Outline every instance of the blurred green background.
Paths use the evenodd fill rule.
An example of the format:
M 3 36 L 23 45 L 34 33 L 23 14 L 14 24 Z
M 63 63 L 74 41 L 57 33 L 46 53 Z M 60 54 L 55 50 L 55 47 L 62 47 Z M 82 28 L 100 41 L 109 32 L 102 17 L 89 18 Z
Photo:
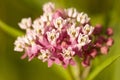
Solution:
M 60 66 L 55 65 L 50 68 L 48 68 L 46 63 L 42 63 L 42 62 L 36 59 L 35 59 L 30 62 L 27 61 L 27 59 L 23 60 L 20 59 L 20 58 L 22 54 L 18 53 L 13 51 L 14 46 L 13 44 L 16 38 L 8 34 L 3 30 L 0 27 L 0 80 L 73 80 L 71 79 L 71 75 L 68 70 L 69 69 L 65 69 Z M 69 7 L 73 7 L 77 8 L 78 11 L 82 11 L 88 13 L 88 14 L 91 18 L 91 21 L 93 25 L 97 24 L 98 23 L 102 24 L 105 27 L 109 26 L 113 28 L 114 32 L 114 36 L 113 36 L 115 40 L 115 44 L 111 48 L 109 54 L 105 56 L 101 56 L 94 60 L 93 63 L 93 69 L 95 66 L 99 66 L 99 63 L 101 63 L 107 58 L 112 56 L 116 54 L 120 54 L 120 0 L 50 0 L 51 1 L 55 3 L 57 7 L 67 8 Z M 4 21 L 7 24 L 11 26 L 16 29 L 19 29 L 18 24 L 22 18 L 27 17 L 32 17 L 33 20 L 42 14 L 42 6 L 45 2 L 49 2 L 49 0 L 5 0 L 0 0 L 0 20 Z M 119 59 L 116 61 L 111 65 L 107 68 L 102 71 L 95 79 L 96 80 L 120 80 L 120 59 Z

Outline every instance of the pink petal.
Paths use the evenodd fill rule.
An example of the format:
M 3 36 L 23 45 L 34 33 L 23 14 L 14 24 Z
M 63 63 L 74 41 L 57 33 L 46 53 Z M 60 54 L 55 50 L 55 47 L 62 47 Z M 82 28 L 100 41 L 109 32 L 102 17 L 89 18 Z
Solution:
M 77 64 L 75 62 L 72 58 L 70 61 L 70 64 L 74 66 L 75 65 Z
M 59 9 L 59 10 L 56 11 L 53 15 L 53 19 L 55 19 L 59 17 L 63 17 L 62 18 L 66 15 L 64 15 L 64 11 Z
M 49 59 L 48 60 L 48 67 L 51 67 L 53 64 L 53 60 Z
M 21 59 L 25 59 L 27 56 L 27 54 L 25 52 L 21 57 Z
M 56 58 L 55 61 L 56 64 L 60 64 L 62 62 L 60 60 Z
M 38 50 L 40 50 L 40 46 L 38 45 L 32 45 L 31 52 L 32 53 L 38 53 Z
M 69 63 L 69 60 L 67 58 L 65 61 L 64 59 L 63 66 L 64 68 L 68 68 L 67 67 Z
M 83 67 L 88 67 L 90 65 L 90 61 L 91 57 L 87 55 L 84 60 L 83 60 L 81 64 L 82 64 Z
M 90 56 L 94 58 L 95 58 L 97 54 L 97 50 L 96 49 L 92 49 L 90 52 Z

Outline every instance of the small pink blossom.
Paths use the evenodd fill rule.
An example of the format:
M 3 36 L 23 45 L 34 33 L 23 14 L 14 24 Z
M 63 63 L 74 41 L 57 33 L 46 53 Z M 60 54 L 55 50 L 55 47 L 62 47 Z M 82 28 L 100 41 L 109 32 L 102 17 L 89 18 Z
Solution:
M 54 30 L 56 29 L 51 30 L 53 31 L 47 32 L 46 31 L 48 41 L 53 45 L 56 44 L 56 41 L 59 36 L 59 33 Z
M 72 41 L 76 39 L 78 36 L 80 31 L 80 27 L 77 27 L 76 24 L 73 23 L 67 30 L 68 35 L 70 36 Z
M 50 54 L 51 54 L 49 50 L 42 50 L 41 48 L 40 52 L 40 56 L 39 54 L 38 59 L 42 60 L 44 62 L 48 60 L 50 56 Z
M 77 42 L 78 40 L 78 45 L 81 46 L 83 46 L 91 42 L 91 40 L 90 40 L 88 35 L 79 34 L 78 38 Z
M 87 14 L 85 14 L 82 12 L 78 14 L 77 17 L 77 21 L 81 23 L 81 24 L 88 23 L 90 19 Z
M 32 23 L 31 18 L 23 18 L 19 24 L 17 25 L 19 25 L 21 29 L 26 29 L 31 27 Z
M 74 8 L 70 8 L 66 10 L 68 16 L 72 18 L 76 18 L 78 14 L 77 10 Z
M 66 22 L 63 18 L 59 17 L 57 18 L 53 21 L 54 25 L 57 30 L 61 31 L 63 27 L 66 23 Z
M 86 24 L 82 29 L 83 33 L 89 35 L 91 35 L 94 29 L 94 27 L 93 27 L 88 24 Z
M 24 50 L 25 44 L 23 39 L 25 38 L 23 37 L 18 37 L 16 41 L 15 40 L 14 45 L 15 45 L 17 46 L 13 49 L 16 51 L 22 52 Z
M 62 52 L 62 54 L 65 60 L 68 60 L 72 58 L 75 54 L 75 52 L 73 51 L 71 47 L 66 48 L 68 49 L 63 49 Z
M 54 4 L 50 2 L 45 4 L 44 3 L 43 10 L 45 13 L 53 12 L 55 8 Z

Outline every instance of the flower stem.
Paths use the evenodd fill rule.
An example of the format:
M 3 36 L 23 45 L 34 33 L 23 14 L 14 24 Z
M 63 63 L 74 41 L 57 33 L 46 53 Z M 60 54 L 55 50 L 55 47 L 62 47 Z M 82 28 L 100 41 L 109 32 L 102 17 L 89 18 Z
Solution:
M 85 68 L 81 76 L 81 78 L 82 80 L 86 80 L 87 77 L 90 71 L 91 67 L 92 66 L 89 66 Z
M 73 59 L 77 62 L 76 63 L 74 66 L 70 66 L 71 76 L 72 74 L 73 80 L 81 80 L 80 73 L 81 73 L 80 68 L 79 62 L 75 59 Z
M 21 31 L 17 30 L 6 24 L 2 21 L 0 19 L 0 27 L 3 31 L 12 36 L 15 37 L 23 35 L 23 33 Z

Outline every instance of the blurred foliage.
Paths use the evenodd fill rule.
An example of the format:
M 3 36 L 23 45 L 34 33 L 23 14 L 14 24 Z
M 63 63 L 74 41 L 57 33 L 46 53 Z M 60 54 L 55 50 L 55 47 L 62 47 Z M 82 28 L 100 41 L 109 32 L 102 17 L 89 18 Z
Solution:
M 88 13 L 91 18 L 91 21 L 93 25 L 99 23 L 104 25 L 104 27 L 111 26 L 114 30 L 114 35 L 115 43 L 111 49 L 110 50 L 109 54 L 105 56 L 100 56 L 93 61 L 93 65 L 92 69 L 93 69 L 109 57 L 110 57 L 116 54 L 120 54 L 119 48 L 120 42 L 120 8 L 120 0 L 58 0 L 60 1 L 56 0 L 0 0 L 0 20 L 4 21 L 6 23 L 16 29 L 20 29 L 19 28 L 17 24 L 23 17 L 32 17 L 33 20 L 42 14 L 42 5 L 46 2 L 50 1 L 54 2 L 57 6 L 58 7 L 66 8 L 70 7 L 74 7 L 78 9 L 78 11 L 82 11 Z M 6 33 L 1 29 L 0 30 L 0 46 L 1 44 L 0 51 L 0 80 L 71 80 L 71 74 L 69 73 L 69 69 L 65 69 L 60 66 L 55 65 L 50 68 L 48 68 L 46 63 L 42 63 L 42 62 L 36 59 L 35 59 L 30 62 L 27 61 L 27 59 L 23 60 L 19 59 L 22 54 L 14 52 L 13 50 L 14 46 L 13 43 L 16 38 Z M 111 65 L 105 69 L 94 79 L 96 80 L 119 80 L 120 68 L 119 70 L 120 64 L 120 59 L 119 59 Z

